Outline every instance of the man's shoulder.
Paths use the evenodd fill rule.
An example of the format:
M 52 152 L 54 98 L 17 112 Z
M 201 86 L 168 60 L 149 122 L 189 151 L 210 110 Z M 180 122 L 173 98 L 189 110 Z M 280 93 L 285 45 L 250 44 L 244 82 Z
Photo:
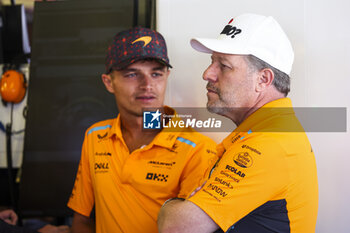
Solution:
M 234 143 L 230 146 L 233 147 L 230 151 L 236 151 L 238 148 L 248 150 L 257 154 L 274 154 L 276 153 L 280 155 L 283 154 L 287 155 L 290 154 L 294 154 L 307 153 L 311 150 L 311 146 L 309 140 L 304 132 L 254 132 L 250 134 L 240 138 Z
M 97 122 L 93 124 L 86 130 L 86 134 L 89 135 L 94 132 L 97 131 L 109 130 L 113 125 L 115 121 L 115 119 L 107 119 L 105 120 L 104 120 Z
M 216 146 L 216 142 L 211 138 L 199 132 L 198 132 L 191 128 L 181 132 L 178 134 L 178 138 L 183 138 L 187 140 L 191 141 L 197 145 L 204 144 L 205 144 L 217 147 Z
M 107 119 L 93 123 L 89 128 L 97 127 L 109 124 L 113 124 L 113 123 L 115 120 L 115 118 L 111 119 Z

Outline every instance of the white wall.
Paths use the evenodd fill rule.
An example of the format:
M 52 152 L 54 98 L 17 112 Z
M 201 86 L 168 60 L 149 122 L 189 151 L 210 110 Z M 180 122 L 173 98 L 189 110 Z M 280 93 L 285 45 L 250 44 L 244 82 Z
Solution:
M 169 82 L 166 102 L 171 106 L 182 107 L 205 107 L 206 100 L 205 82 L 201 79 L 202 73 L 210 61 L 209 55 L 198 53 L 190 47 L 189 40 L 193 37 L 216 37 L 231 18 L 242 13 L 256 13 L 266 15 L 272 15 L 284 28 L 292 43 L 295 51 L 295 61 L 291 75 L 292 83 L 290 96 L 295 106 L 304 107 L 350 107 L 350 28 L 348 24 L 350 20 L 350 2 L 346 0 L 296 0 L 292 1 L 270 0 L 220 0 L 216 1 L 208 0 L 157 0 L 157 14 L 158 30 L 163 34 L 167 41 L 171 63 L 174 67 Z M 321 233 L 335 232 L 340 233 L 350 232 L 349 218 L 350 214 L 350 207 L 349 200 L 350 192 L 349 171 L 350 133 L 308 133 L 311 142 L 315 152 L 318 169 L 320 199 L 318 219 L 316 232 Z M 216 141 L 220 141 L 228 133 L 210 134 Z

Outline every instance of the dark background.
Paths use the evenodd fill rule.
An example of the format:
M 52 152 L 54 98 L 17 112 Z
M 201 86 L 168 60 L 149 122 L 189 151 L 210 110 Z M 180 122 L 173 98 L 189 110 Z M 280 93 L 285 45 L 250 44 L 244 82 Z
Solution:
M 73 186 L 80 156 L 80 152 L 85 130 L 93 123 L 102 120 L 116 117 L 118 112 L 113 95 L 106 91 L 101 79 L 101 75 L 104 71 L 104 63 L 106 50 L 113 37 L 117 32 L 137 25 L 153 28 L 155 20 L 155 1 L 149 0 L 76 0 L 74 1 L 35 2 L 33 18 L 33 25 L 31 38 L 30 71 L 28 94 L 28 109 L 26 123 L 23 164 L 21 170 L 19 187 L 15 186 L 18 198 L 19 211 L 22 216 L 68 216 L 70 212 L 66 205 Z M 6 205 L 10 203 L 9 193 L 6 192 L 6 179 L 2 178 L 0 182 L 1 187 L 5 187 L 1 192 L 1 205 Z M 0 169 L 0 177 L 6 177 L 6 169 Z

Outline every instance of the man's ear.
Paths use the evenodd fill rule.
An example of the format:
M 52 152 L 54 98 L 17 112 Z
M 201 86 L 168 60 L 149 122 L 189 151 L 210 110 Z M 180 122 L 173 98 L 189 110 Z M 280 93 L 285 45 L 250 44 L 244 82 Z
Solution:
M 101 79 L 102 77 L 102 82 L 103 82 L 106 88 L 110 93 L 114 93 L 113 85 L 112 80 L 112 79 L 111 75 L 107 74 L 102 74 Z
M 261 92 L 271 86 L 274 79 L 274 74 L 272 70 L 268 68 L 265 68 L 260 71 L 259 72 L 256 88 L 257 91 L 260 92 Z
M 167 79 L 169 77 L 170 73 L 170 69 L 168 67 L 167 72 Z

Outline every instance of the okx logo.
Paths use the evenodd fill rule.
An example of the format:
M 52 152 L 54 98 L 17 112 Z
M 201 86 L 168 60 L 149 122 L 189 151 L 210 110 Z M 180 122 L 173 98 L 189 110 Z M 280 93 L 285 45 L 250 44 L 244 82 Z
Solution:
M 151 173 L 147 173 L 146 178 L 148 180 L 153 180 L 158 181 L 165 182 L 169 181 L 166 179 L 168 179 L 168 175 L 163 174 Z
M 157 111 L 154 112 L 148 111 L 143 112 L 143 129 L 160 129 L 161 127 L 161 114 L 158 109 Z

